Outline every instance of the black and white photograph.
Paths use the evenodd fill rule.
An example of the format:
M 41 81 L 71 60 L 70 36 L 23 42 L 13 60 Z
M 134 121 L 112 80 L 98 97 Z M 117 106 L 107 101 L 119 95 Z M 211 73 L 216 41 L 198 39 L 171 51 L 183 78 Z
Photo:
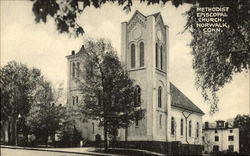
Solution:
M 0 156 L 75 156 L 79 155 L 122 156 L 155 156 L 194 155 L 210 156 L 225 155 L 250 155 L 250 0 L 245 0 L 0 0 L 0 50 L 1 124 Z

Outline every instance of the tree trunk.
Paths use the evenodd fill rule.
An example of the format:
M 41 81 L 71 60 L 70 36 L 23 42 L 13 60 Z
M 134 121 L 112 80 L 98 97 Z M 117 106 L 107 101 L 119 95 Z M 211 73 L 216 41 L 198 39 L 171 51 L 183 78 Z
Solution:
M 105 151 L 109 150 L 108 149 L 108 145 L 107 134 L 107 122 L 105 118 L 104 119 L 104 141 Z
M 18 143 L 18 136 L 17 132 L 18 134 L 17 129 L 17 120 L 16 118 L 14 125 L 14 134 L 15 144 L 17 147 Z
M 126 125 L 125 132 L 125 142 L 127 142 L 128 132 L 128 127 Z

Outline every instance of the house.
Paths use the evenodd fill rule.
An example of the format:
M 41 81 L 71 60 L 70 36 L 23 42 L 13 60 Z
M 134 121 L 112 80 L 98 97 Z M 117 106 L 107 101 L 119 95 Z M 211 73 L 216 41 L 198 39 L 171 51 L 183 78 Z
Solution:
M 216 120 L 216 124 L 205 122 L 205 125 L 203 129 L 203 134 L 202 139 L 203 137 L 204 152 L 207 153 L 227 151 L 234 152 L 238 152 L 239 154 L 239 128 L 234 128 L 233 126 L 222 120 L 218 120 L 217 122 Z

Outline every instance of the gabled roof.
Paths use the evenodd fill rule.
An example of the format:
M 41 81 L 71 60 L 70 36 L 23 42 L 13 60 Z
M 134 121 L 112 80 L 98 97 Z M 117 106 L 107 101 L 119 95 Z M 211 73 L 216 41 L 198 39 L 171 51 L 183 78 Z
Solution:
M 192 112 L 201 113 L 199 114 L 204 114 L 204 112 L 198 107 L 189 99 L 172 83 L 170 81 L 170 86 L 171 102 L 171 106 L 177 107 L 180 108 L 191 111 Z
M 160 16 L 160 12 L 157 13 L 155 13 L 147 16 L 154 16 L 156 19 L 159 14 Z

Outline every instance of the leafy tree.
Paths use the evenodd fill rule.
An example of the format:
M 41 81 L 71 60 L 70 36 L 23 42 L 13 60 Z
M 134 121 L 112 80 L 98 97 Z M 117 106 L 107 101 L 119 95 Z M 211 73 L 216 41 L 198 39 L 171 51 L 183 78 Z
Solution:
M 49 135 L 52 139 L 53 142 L 56 131 L 60 129 L 60 122 L 64 115 L 64 111 L 62 107 L 62 106 L 57 104 L 57 100 L 60 96 L 59 93 L 54 93 L 50 82 L 47 81 L 42 79 L 37 86 L 36 91 L 35 97 L 35 101 L 29 114 L 27 121 L 31 133 L 36 135 L 36 139 L 37 137 L 41 142 L 47 144 Z M 61 92 L 60 88 L 57 92 Z
M 60 130 L 61 134 L 61 138 L 60 142 L 61 142 L 63 146 L 75 146 L 79 145 L 79 143 L 82 138 L 81 134 L 80 133 L 76 128 L 76 122 L 77 120 L 82 122 L 86 122 L 87 121 L 85 115 L 81 113 L 80 109 L 71 107 L 67 107 L 64 112 L 64 117 L 62 118 Z
M 249 154 L 250 152 L 250 148 L 249 150 L 250 144 L 250 116 L 248 115 L 237 115 L 234 120 L 234 127 L 239 128 L 239 133 L 240 131 L 239 138 L 240 146 L 239 144 L 240 149 L 240 153 L 243 154 Z
M 249 38 L 250 31 L 249 27 L 250 23 L 249 12 L 250 1 L 246 0 L 234 0 L 236 1 L 220 0 L 215 1 L 207 0 L 171 0 L 173 5 L 177 7 L 185 3 L 191 4 L 195 5 L 187 12 L 187 22 L 185 29 L 190 31 L 193 38 L 190 45 L 193 49 L 192 53 L 193 57 L 193 65 L 196 75 L 196 86 L 201 89 L 201 92 L 205 100 L 211 104 L 210 111 L 211 113 L 215 113 L 218 109 L 218 104 L 219 100 L 217 94 L 220 88 L 231 81 L 234 74 L 241 72 L 246 69 L 249 69 L 250 56 L 249 51 L 250 47 Z M 123 9 L 129 12 L 132 5 L 133 5 L 132 0 L 103 0 L 99 1 L 93 0 L 70 0 L 58 3 L 54 0 L 47 1 L 39 0 L 35 0 L 33 6 L 33 11 L 37 22 L 41 21 L 46 22 L 49 15 L 55 20 L 59 32 L 70 32 L 70 29 L 77 36 L 84 33 L 83 29 L 77 23 L 77 18 L 84 10 L 88 6 L 94 6 L 95 8 L 99 8 L 107 2 L 117 3 L 121 6 L 124 6 Z M 196 6 L 203 7 L 224 7 L 222 6 L 230 7 L 227 18 L 224 20 L 229 24 L 229 29 L 225 29 L 223 32 L 217 33 L 205 33 L 196 27 L 197 20 L 196 11 Z M 162 3 L 163 5 L 170 0 L 140 0 L 141 3 L 146 3 L 149 5 Z
M 41 78 L 41 74 L 39 69 L 27 67 L 25 64 L 14 62 L 16 61 L 12 61 L 0 69 L 1 77 L 0 76 L 1 89 L 1 123 L 7 122 L 10 127 L 10 142 L 13 143 L 15 142 L 17 145 L 17 136 L 16 138 L 17 130 L 17 123 L 20 116 L 22 119 L 24 121 L 28 114 L 31 108 L 31 106 L 34 101 L 34 91 L 36 87 L 37 83 Z
M 84 102 L 83 112 L 88 114 L 92 119 L 99 121 L 99 126 L 105 127 L 104 128 L 105 149 L 107 150 L 107 135 L 115 135 L 114 131 L 120 128 L 126 128 L 130 126 L 136 119 L 139 120 L 143 118 L 144 112 L 135 105 L 134 100 L 135 98 L 134 93 L 135 89 L 133 85 L 133 81 L 129 77 L 128 73 L 124 70 L 116 55 L 114 50 L 109 42 L 102 39 L 96 41 L 90 40 L 86 42 L 86 58 L 85 71 L 86 73 L 84 77 L 85 83 L 83 84 Z
M 249 10 L 250 2 L 242 0 L 236 1 L 230 1 L 220 0 L 218 1 L 200 1 L 199 7 L 213 7 L 224 6 L 229 7 L 228 16 L 224 20 L 229 26 L 229 28 L 225 28 L 222 32 L 214 33 L 206 33 L 202 31 L 202 29 L 197 27 L 198 20 L 196 14 L 196 6 L 192 7 L 187 13 L 187 18 L 188 16 L 186 27 L 190 32 L 193 37 L 190 45 L 193 49 L 192 53 L 193 57 L 193 67 L 195 71 L 196 75 L 196 83 L 197 87 L 201 89 L 204 99 L 210 102 L 211 106 L 210 112 L 213 113 L 218 110 L 217 104 L 219 100 L 216 94 L 220 88 L 223 88 L 225 84 L 231 81 L 234 74 L 249 69 L 250 61 L 250 42 L 249 38 L 250 30 L 249 24 L 250 26 Z

